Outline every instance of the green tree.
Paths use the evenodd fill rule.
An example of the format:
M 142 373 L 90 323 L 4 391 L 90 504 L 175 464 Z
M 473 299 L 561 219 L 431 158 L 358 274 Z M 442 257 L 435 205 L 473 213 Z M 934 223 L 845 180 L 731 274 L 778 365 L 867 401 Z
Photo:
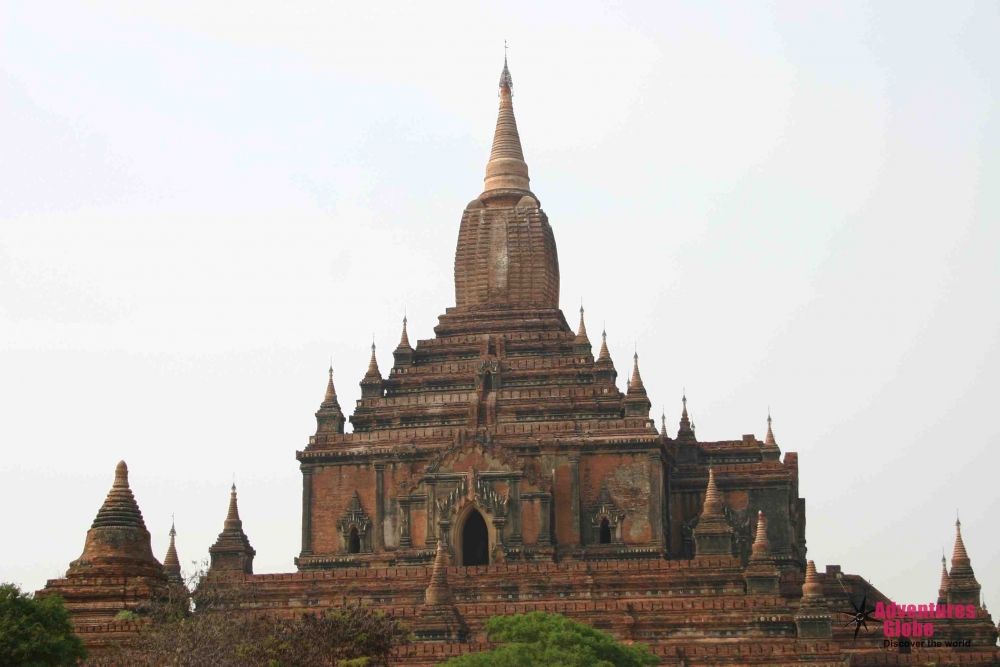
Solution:
M 504 645 L 488 652 L 460 656 L 443 663 L 439 667 L 638 667 L 658 664 L 660 660 L 643 645 L 625 645 L 606 633 L 556 614 L 533 612 L 529 614 L 491 617 L 486 624 L 490 640 Z
M 23 592 L 16 584 L 2 583 L 0 587 L 0 664 L 13 667 L 42 667 L 74 665 L 87 655 L 80 639 L 74 634 L 69 615 L 59 596 L 44 596 L 36 599 L 32 594 Z

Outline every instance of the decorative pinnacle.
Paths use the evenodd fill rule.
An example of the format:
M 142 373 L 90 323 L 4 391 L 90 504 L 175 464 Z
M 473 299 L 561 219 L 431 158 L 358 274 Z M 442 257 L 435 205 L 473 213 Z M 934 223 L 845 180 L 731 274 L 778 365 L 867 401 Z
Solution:
M 633 357 L 634 364 L 631 378 L 629 384 L 630 389 L 634 392 L 645 394 L 645 390 L 639 370 L 637 348 Z
M 803 587 L 803 598 L 818 598 L 822 597 L 822 585 L 819 580 L 814 561 L 809 560 L 806 567 L 805 580 Z
M 368 368 L 363 381 L 369 381 L 377 378 L 381 382 L 381 375 L 377 365 L 376 352 L 376 347 L 373 339 L 371 347 L 371 355 Z
M 678 437 L 685 435 L 689 435 L 693 433 L 693 424 L 689 417 L 687 408 L 686 389 L 682 395 L 682 412 L 679 426 Z
M 589 341 L 587 338 L 587 333 L 584 318 L 584 309 L 581 298 L 580 317 L 577 335 L 576 336 L 576 340 L 581 342 L 586 341 L 589 345 Z
M 224 529 L 242 529 L 242 522 L 239 515 L 238 509 L 237 494 L 235 482 L 234 482 L 231 488 L 231 496 L 227 516 L 224 523 Z
M 701 517 L 702 520 L 709 518 L 716 518 L 725 517 L 722 508 L 722 504 L 716 484 L 712 467 L 709 467 L 709 477 Z
M 425 604 L 431 606 L 450 605 L 453 601 L 453 596 L 447 581 L 447 570 L 446 553 L 444 547 L 443 540 L 439 537 L 430 583 L 425 593 Z
M 117 464 L 115 472 L 115 478 L 113 483 L 113 487 L 118 488 L 129 488 L 128 471 L 127 465 L 123 459 Z
M 610 362 L 611 360 L 609 351 L 607 345 L 607 340 L 606 327 L 602 332 L 602 343 L 598 358 L 598 361 L 605 362 Z
M 321 408 L 340 408 L 333 380 L 333 374 L 332 363 L 328 371 L 328 383 L 324 398 L 321 404 Z
M 129 485 L 127 464 L 121 460 L 116 466 L 113 484 L 104 502 L 98 512 L 91 527 L 95 528 L 110 527 L 135 527 L 145 529 L 145 525 L 140 511 Z
M 956 538 L 952 560 L 953 569 L 956 564 L 960 565 L 967 565 L 970 563 L 970 559 L 967 553 L 961 533 L 961 522 L 957 518 L 956 523 Z
M 939 599 L 946 599 L 947 595 L 949 578 L 947 567 L 947 561 L 943 552 L 942 554 L 942 571 L 938 595 Z M 942 546 L 942 553 L 944 550 Z
M 412 349 L 410 343 L 408 339 L 407 326 L 407 318 L 404 312 L 402 332 L 400 341 L 396 349 Z
M 505 197 L 520 194 L 529 195 L 529 170 L 525 161 L 512 105 L 512 78 L 505 58 L 504 67 L 500 77 L 499 92 L 500 101 L 494 138 L 484 180 L 484 201 L 497 197 Z M 503 190 L 497 194 L 492 191 Z
M 169 581 L 173 583 L 183 583 L 180 564 L 176 549 L 175 540 L 176 533 L 174 520 L 172 514 L 172 522 L 171 529 L 169 533 L 170 540 L 167 552 L 163 562 L 163 571 Z
M 507 48 L 505 39 L 505 51 L 504 64 L 499 83 L 499 87 L 501 91 L 506 87 L 512 96 L 513 87 L 512 78 L 508 67 L 506 51 Z
M 759 511 L 755 539 L 752 548 L 753 555 L 760 556 L 765 556 L 770 554 L 770 544 L 767 535 L 767 528 L 768 522 L 762 511 Z
M 774 446 L 776 443 L 772 429 L 772 421 L 769 408 L 768 406 L 767 427 L 767 431 L 765 439 L 765 444 Z

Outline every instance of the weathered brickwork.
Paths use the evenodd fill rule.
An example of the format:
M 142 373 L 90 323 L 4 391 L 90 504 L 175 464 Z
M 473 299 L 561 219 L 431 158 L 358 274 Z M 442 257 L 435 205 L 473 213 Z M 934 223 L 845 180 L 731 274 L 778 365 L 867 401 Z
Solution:
M 213 550 L 213 573 L 255 581 L 261 608 L 280 615 L 337 607 L 347 599 L 378 607 L 409 622 L 419 642 L 400 651 L 398 664 L 433 665 L 451 656 L 486 648 L 485 621 L 492 615 L 540 610 L 560 613 L 650 646 L 666 665 L 998 664 L 995 627 L 984 608 L 974 621 L 944 621 L 939 632 L 973 639 L 967 650 L 884 651 L 872 641 L 856 643 L 837 613 L 847 608 L 846 592 L 868 591 L 870 603 L 886 597 L 833 565 L 821 574 L 807 558 L 805 502 L 799 495 L 797 454 L 780 451 L 769 422 L 764 442 L 749 434 L 732 441 L 699 442 L 683 397 L 679 429 L 670 436 L 664 419 L 656 429 L 635 354 L 623 393 L 604 333 L 595 358 L 582 313 L 575 332 L 559 308 L 559 271 L 554 233 L 530 184 L 513 113 L 511 76 L 505 65 L 501 81 L 499 117 L 483 193 L 467 205 L 460 222 L 455 261 L 455 305 L 440 316 L 433 337 L 411 346 L 405 324 L 387 376 L 379 370 L 374 347 L 353 414 L 345 415 L 337 399 L 332 369 L 317 417 L 317 431 L 296 455 L 302 475 L 302 544 L 294 573 L 252 575 L 253 551 L 240 525 L 235 533 L 235 489 L 225 530 Z M 941 597 L 980 606 L 979 589 L 959 532 L 952 574 L 944 570 Z M 121 629 L 87 635 L 94 646 Z M 69 584 L 53 582 L 52 589 L 68 590 Z

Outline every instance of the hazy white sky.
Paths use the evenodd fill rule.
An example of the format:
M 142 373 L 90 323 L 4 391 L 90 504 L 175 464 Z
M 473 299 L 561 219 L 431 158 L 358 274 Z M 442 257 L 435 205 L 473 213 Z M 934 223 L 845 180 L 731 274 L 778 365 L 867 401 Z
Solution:
M 1000 532 L 996 530 L 1000 378 L 1000 120 L 998 110 L 1000 10 L 995 2 L 589 4 L 585 3 L 411 4 L 191 2 L 0 3 L 0 577 L 36 590 L 77 557 L 122 457 L 161 560 L 173 512 L 182 562 L 203 558 L 222 526 L 234 472 L 257 572 L 291 571 L 300 546 L 301 477 L 294 456 L 313 431 L 331 354 L 341 403 L 349 409 L 358 396 L 373 331 L 386 372 L 406 308 L 412 340 L 431 337 L 436 317 L 453 303 L 453 255 L 462 209 L 480 191 L 498 106 L 496 86 L 507 38 L 519 126 L 533 186 L 555 230 L 561 263 L 562 304 L 572 322 L 582 296 L 594 339 L 606 321 L 611 352 L 621 372 L 637 344 L 645 385 L 675 431 L 684 386 L 701 440 L 763 436 L 768 404 L 781 449 L 800 452 L 802 494 L 807 500 L 809 558 L 863 575 L 896 600 L 921 602 L 936 595 L 942 546 L 951 554 L 956 508 L 961 510 L 966 545 L 988 601 L 1000 604 Z

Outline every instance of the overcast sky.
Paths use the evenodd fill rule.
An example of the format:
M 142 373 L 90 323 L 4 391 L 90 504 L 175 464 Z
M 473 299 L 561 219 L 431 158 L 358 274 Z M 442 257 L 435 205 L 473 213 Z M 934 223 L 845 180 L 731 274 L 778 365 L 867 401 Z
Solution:
M 202 559 L 222 527 L 234 473 L 257 572 L 290 572 L 300 547 L 301 479 L 295 455 L 313 431 L 331 357 L 342 406 L 354 406 L 374 332 L 380 366 L 387 373 L 406 309 L 411 341 L 432 337 L 437 316 L 454 303 L 453 256 L 463 206 L 480 193 L 496 116 L 497 84 L 507 39 L 515 108 L 532 186 L 553 226 L 561 258 L 562 305 L 573 324 L 582 297 L 592 340 L 606 321 L 609 347 L 621 373 L 636 346 L 654 409 L 675 433 L 683 388 L 702 441 L 764 436 L 769 404 L 781 450 L 799 452 L 810 558 L 860 574 L 898 602 L 931 602 L 937 593 L 942 545 L 951 555 L 956 511 L 986 600 L 1000 606 L 1000 533 L 997 529 L 1000 432 L 1000 116 L 1000 10 L 995 2 L 757 3 L 651 3 L 605 7 L 604 3 L 400 4 L 378 11 L 362 3 L 0 2 L 0 578 L 37 590 L 79 556 L 89 527 L 123 458 L 160 560 L 174 513 L 182 562 Z

